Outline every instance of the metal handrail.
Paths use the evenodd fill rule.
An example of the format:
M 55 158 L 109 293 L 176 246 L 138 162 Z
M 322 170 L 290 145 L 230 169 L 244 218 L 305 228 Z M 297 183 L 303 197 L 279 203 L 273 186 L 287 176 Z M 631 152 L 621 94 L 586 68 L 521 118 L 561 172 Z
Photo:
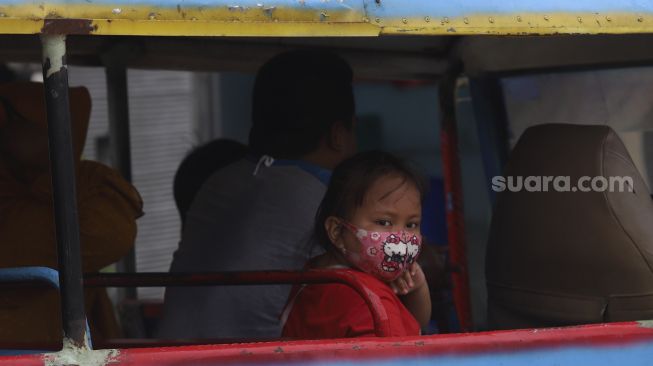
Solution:
M 346 270 L 309 270 L 305 271 L 257 271 L 235 272 L 213 272 L 179 273 L 156 272 L 146 273 L 111 273 L 91 274 L 85 275 L 84 282 L 85 287 L 159 287 L 182 286 L 229 286 L 252 285 L 294 284 L 322 284 L 337 283 L 349 286 L 361 296 L 370 310 L 375 328 L 375 335 L 382 337 L 390 335 L 388 319 L 384 309 L 378 298 L 373 298 L 374 294 L 365 286 L 350 272 Z

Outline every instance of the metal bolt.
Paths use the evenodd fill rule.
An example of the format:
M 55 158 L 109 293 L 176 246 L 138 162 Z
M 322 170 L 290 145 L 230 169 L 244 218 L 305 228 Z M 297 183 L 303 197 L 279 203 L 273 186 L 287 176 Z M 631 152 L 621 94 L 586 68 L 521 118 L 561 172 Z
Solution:
M 428 16 L 425 17 L 425 22 L 427 22 L 427 23 L 431 21 L 431 18 Z
M 466 16 L 463 20 L 465 24 L 469 24 L 469 20 Z
M 119 8 L 114 8 L 112 11 L 113 14 L 119 14 L 123 11 Z
M 516 22 L 522 22 L 522 20 L 521 16 L 517 16 L 516 20 L 518 21 Z

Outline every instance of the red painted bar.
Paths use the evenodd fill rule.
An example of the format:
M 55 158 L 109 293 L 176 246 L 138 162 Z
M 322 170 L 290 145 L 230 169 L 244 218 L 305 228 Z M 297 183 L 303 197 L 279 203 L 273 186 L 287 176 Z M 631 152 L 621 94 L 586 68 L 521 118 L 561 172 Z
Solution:
M 456 83 L 460 70 L 455 69 L 461 65 L 453 64 L 441 83 L 439 89 L 441 124 L 441 150 L 443 166 L 443 176 L 445 192 L 445 202 L 449 255 L 449 262 L 455 270 L 451 275 L 453 286 L 452 290 L 454 302 L 460 325 L 461 331 L 465 332 L 473 329 L 467 260 L 463 208 L 463 194 L 460 161 L 458 153 L 458 142 L 455 107 Z
M 360 338 L 328 340 L 246 343 L 219 345 L 128 349 L 123 349 L 114 357 L 110 359 L 112 365 L 160 366 L 190 364 L 195 366 L 224 365 L 248 363 L 286 362 L 308 361 L 380 359 L 389 360 L 394 358 L 445 355 L 468 355 L 484 352 L 505 352 L 541 348 L 581 346 L 615 346 L 644 341 L 653 341 L 653 328 L 638 322 L 627 322 L 559 328 L 519 330 L 395 338 Z M 0 365 L 42 365 L 42 356 L 23 356 L 21 357 L 0 357 Z

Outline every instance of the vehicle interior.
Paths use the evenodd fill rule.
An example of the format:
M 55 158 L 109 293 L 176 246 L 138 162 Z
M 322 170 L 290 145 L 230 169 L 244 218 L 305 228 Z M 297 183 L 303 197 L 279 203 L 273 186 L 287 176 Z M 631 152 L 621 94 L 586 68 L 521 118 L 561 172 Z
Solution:
M 423 335 L 526 329 L 647 320 L 653 318 L 653 204 L 650 191 L 653 175 L 650 93 L 653 79 L 653 36 L 647 33 L 587 35 L 451 35 L 386 35 L 382 37 L 250 37 L 69 35 L 65 41 L 71 86 L 88 84 L 94 104 L 84 157 L 108 163 L 136 186 L 145 200 L 145 229 L 140 227 L 135 251 L 100 274 L 85 276 L 85 287 L 111 287 L 110 295 L 125 336 L 92 345 L 94 349 L 102 349 L 236 343 L 249 340 L 183 339 L 155 339 L 156 327 L 161 314 L 162 294 L 166 285 L 201 286 L 272 283 L 315 283 L 347 280 L 270 272 L 266 274 L 244 273 L 239 278 L 216 273 L 203 278 L 165 274 L 180 237 L 181 226 L 172 195 L 173 176 L 185 155 L 194 147 L 220 137 L 244 142 L 249 128 L 248 100 L 255 71 L 270 57 L 284 50 L 309 47 L 331 49 L 351 63 L 355 76 L 360 149 L 384 149 L 415 161 L 429 179 L 430 192 L 424 215 L 432 222 L 424 229 L 445 272 L 432 275 L 446 278 L 433 287 L 434 317 Z M 633 177 L 631 192 L 497 192 L 492 189 L 493 176 L 612 176 Z M 28 80 L 39 80 L 42 47 L 38 35 L 0 34 L 0 61 Z M 47 282 L 56 285 L 56 274 L 26 275 L 0 274 L 3 282 Z M 60 346 L 17 343 L 0 346 L 7 350 L 59 350 Z M 157 107 L 170 117 L 168 135 L 160 134 L 147 139 L 161 122 Z M 156 94 L 163 84 L 175 91 L 168 94 Z

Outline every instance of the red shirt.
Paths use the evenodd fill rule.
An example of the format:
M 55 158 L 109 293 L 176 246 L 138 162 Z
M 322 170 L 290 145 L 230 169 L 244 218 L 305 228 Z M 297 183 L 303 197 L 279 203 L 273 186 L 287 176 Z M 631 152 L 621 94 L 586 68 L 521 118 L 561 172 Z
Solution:
M 361 296 L 354 290 L 348 286 L 340 284 L 325 284 L 323 285 L 308 285 L 292 291 L 290 299 L 284 314 L 288 314 L 283 330 L 282 336 L 303 339 L 337 338 L 375 336 L 375 329 L 371 311 Z M 381 304 L 387 314 L 390 336 L 411 336 L 420 334 L 420 326 L 412 315 L 405 307 L 387 284 L 368 274 L 357 270 L 349 270 L 366 287 L 379 298 Z

